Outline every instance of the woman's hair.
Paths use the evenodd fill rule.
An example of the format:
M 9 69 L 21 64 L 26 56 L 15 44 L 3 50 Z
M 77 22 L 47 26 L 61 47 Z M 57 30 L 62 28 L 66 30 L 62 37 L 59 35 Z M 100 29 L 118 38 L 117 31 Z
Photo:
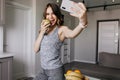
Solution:
M 63 25 L 64 21 L 63 15 L 61 13 L 60 9 L 58 5 L 54 3 L 48 3 L 43 14 L 44 19 L 46 19 L 46 11 L 48 7 L 51 7 L 53 11 L 53 12 L 56 16 L 58 18 L 57 23 L 57 25 Z

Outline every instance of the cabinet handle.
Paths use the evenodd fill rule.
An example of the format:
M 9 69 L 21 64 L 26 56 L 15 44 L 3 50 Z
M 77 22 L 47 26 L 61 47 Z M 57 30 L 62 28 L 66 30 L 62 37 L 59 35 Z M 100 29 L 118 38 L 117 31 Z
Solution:
M 67 56 L 67 54 L 64 54 L 64 56 Z
M 65 51 L 69 49 L 64 49 Z
M 64 45 L 69 45 L 66 43 L 64 43 Z

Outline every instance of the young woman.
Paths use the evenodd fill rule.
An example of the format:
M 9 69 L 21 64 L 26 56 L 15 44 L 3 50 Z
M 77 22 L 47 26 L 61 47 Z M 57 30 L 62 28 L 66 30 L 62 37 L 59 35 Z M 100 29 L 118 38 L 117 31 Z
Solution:
M 70 9 L 74 11 L 74 14 L 69 14 L 71 15 L 78 18 L 79 20 L 79 22 L 77 26 L 72 30 L 67 27 L 68 26 L 63 26 L 63 20 L 62 15 L 60 11 L 60 9 L 56 4 L 52 3 L 48 3 L 45 9 L 44 14 L 44 19 L 47 19 L 47 21 L 45 20 L 42 21 L 40 29 L 39 34 L 36 41 L 35 42 L 34 49 L 35 53 L 39 52 L 40 51 L 41 62 L 41 66 L 43 70 L 43 73 L 39 74 L 34 80 L 64 80 L 63 63 L 62 65 L 60 54 L 60 50 L 64 40 L 68 38 L 74 38 L 78 35 L 79 35 L 82 30 L 86 27 L 87 23 L 86 7 L 85 7 L 83 3 L 77 3 L 73 2 L 74 5 L 75 6 Z

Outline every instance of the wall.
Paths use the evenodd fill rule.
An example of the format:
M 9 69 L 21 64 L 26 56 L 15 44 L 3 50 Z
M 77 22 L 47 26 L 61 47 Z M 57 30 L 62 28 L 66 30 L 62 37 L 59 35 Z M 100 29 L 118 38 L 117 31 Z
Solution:
M 33 74 L 33 59 L 31 45 L 32 44 L 31 41 L 31 25 L 32 23 L 30 22 L 32 13 L 31 6 L 32 8 L 31 4 L 32 6 L 32 0 L 25 0 L 27 1 L 23 0 L 17 0 L 19 1 L 15 0 L 17 1 L 11 1 L 9 5 L 9 3 L 6 3 L 6 23 L 4 27 L 3 26 L 4 30 L 4 45 L 7 43 L 9 44 L 7 46 L 10 46 L 11 47 L 5 48 L 6 47 L 5 45 L 3 49 L 9 49 L 5 51 L 12 52 L 14 54 L 13 69 L 13 78 L 16 80 L 18 78 L 25 76 L 32 76 Z M 11 33 L 8 32 L 11 32 L 12 29 L 12 32 L 17 31 L 18 31 L 17 34 L 19 34 L 19 30 L 21 32 L 26 32 L 21 36 L 25 36 L 27 37 L 23 37 L 21 41 L 21 43 L 23 39 L 24 40 L 23 43 L 25 43 L 23 48 L 25 49 L 21 49 L 19 47 L 19 50 L 22 50 L 20 51 L 14 51 L 18 49 L 18 47 L 19 46 L 23 45 L 22 43 L 21 45 L 17 44 L 19 42 L 14 41 L 14 42 L 12 41 L 16 39 L 13 39 L 13 35 L 15 37 L 17 36 Z M 20 25 L 19 24 L 20 22 L 22 26 L 23 27 L 16 28 Z M 17 47 L 14 47 L 14 43 L 15 44 L 19 45 Z M 30 15 L 29 18 L 28 20 L 28 15 Z M 21 16 L 22 18 L 22 19 L 20 18 Z M 21 30 L 20 28 L 21 28 L 23 29 Z M 15 38 L 18 39 L 18 38 L 19 37 Z M 26 19 L 25 21 L 23 20 Z M 17 24 L 15 25 L 12 24 Z M 12 12 L 12 16 L 11 14 Z M 9 39 L 8 37 L 9 35 Z M 22 1 L 24 2 L 21 2 Z M 18 20 L 15 20 L 16 19 Z M 20 20 L 22 21 L 19 21 Z M 27 24 L 24 24 L 25 23 Z M 26 27 L 26 30 L 25 29 Z
M 32 0 L 5 0 L 8 1 L 12 1 L 16 2 L 20 4 L 22 4 L 26 6 L 32 6 Z
M 32 6 L 32 0 L 5 0 L 6 2 L 9 1 L 15 1 L 17 3 L 30 7 Z M 3 34 L 4 36 L 3 32 L 4 26 L 0 26 L 0 52 L 3 52 Z
M 94 12 L 96 11 L 88 12 L 88 26 L 75 40 L 75 55 L 74 60 L 79 61 L 94 63 L 95 63 L 96 49 L 96 37 L 97 31 L 96 33 L 97 27 L 96 29 L 97 25 L 97 20 L 115 19 L 119 19 L 120 17 L 119 12 L 120 14 L 120 9 L 115 9 L 117 10 L 112 10 L 100 11 Z

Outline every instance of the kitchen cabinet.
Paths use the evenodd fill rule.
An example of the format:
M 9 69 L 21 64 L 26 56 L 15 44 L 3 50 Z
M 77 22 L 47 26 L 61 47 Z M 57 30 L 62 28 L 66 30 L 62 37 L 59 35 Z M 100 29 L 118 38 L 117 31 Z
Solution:
M 3 25 L 5 22 L 5 0 L 0 0 L 0 25 Z
M 13 80 L 12 77 L 12 67 L 13 61 L 13 57 L 12 56 L 10 57 L 3 57 L 1 58 L 0 56 L 0 80 Z

